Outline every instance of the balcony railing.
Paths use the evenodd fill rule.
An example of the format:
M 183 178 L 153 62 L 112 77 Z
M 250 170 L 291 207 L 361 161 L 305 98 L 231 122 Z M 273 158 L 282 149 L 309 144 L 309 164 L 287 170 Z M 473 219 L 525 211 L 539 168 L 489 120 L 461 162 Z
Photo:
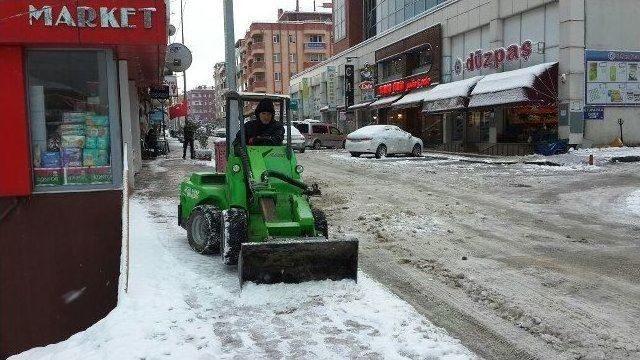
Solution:
M 265 48 L 264 42 L 257 42 L 259 43 L 254 43 L 250 46 L 250 50 L 251 54 L 258 53 L 263 53 L 264 51 L 264 46 Z
M 308 42 L 304 44 L 304 47 L 305 51 L 322 51 L 326 50 L 327 46 L 327 44 L 323 42 Z
M 260 81 L 254 81 L 254 82 L 250 84 L 250 88 L 254 89 L 261 88 L 266 88 L 266 81 L 262 80 Z

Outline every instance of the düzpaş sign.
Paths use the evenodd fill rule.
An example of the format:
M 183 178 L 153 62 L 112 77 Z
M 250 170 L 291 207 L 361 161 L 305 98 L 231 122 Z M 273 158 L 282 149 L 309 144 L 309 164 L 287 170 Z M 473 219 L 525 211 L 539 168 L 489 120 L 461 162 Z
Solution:
M 505 48 L 503 47 L 489 51 L 485 51 L 481 49 L 469 54 L 465 62 L 459 58 L 458 58 L 454 66 L 454 71 L 457 75 L 461 75 L 463 70 L 471 72 L 480 70 L 484 68 L 499 68 L 506 62 L 516 61 L 520 59 L 527 61 L 533 53 L 533 44 L 531 40 L 525 40 L 521 45 L 513 44 Z
M 157 9 L 154 7 L 135 8 L 131 7 L 97 7 L 84 6 L 70 7 L 64 6 L 55 9 L 51 6 L 47 5 L 40 7 L 29 5 L 29 25 L 32 26 L 39 24 L 46 26 L 62 26 L 86 28 L 135 28 L 137 27 L 132 20 L 136 17 L 141 17 L 143 26 L 146 30 L 153 27 L 153 16 Z

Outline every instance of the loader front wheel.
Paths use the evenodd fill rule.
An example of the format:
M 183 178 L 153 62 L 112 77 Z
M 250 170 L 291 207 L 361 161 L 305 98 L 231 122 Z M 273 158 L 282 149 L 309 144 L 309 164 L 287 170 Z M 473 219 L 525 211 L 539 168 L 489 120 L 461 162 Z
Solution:
M 195 251 L 201 254 L 211 254 L 216 253 L 220 250 L 221 234 L 221 213 L 219 209 L 212 205 L 199 205 L 193 209 L 186 223 L 188 241 L 191 248 Z
M 317 209 L 312 209 L 312 213 L 314 218 L 314 222 L 315 228 L 318 233 L 326 238 L 328 238 L 328 223 L 324 211 Z
M 237 265 L 239 256 L 241 249 L 241 244 L 248 241 L 248 223 L 246 211 L 239 209 L 232 208 L 223 212 L 221 224 L 222 230 L 222 238 L 220 250 L 224 265 Z

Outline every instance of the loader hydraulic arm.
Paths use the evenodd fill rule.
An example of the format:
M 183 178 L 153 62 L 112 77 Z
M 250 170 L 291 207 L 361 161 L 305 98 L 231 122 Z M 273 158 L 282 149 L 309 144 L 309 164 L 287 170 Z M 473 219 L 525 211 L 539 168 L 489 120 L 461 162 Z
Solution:
M 282 173 L 275 171 L 271 170 L 267 170 L 262 173 L 261 178 L 262 182 L 266 182 L 270 176 L 271 177 L 276 178 L 285 182 L 292 185 L 302 189 L 304 194 L 310 196 L 317 196 L 322 195 L 320 191 L 317 184 L 314 184 L 310 187 L 304 183 L 298 180 L 292 178 Z

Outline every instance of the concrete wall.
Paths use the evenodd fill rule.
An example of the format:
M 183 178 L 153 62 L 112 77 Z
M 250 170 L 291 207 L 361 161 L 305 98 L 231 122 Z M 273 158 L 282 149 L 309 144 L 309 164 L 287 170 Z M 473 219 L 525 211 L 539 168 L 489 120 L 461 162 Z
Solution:
M 586 30 L 585 37 L 586 48 L 597 50 L 613 50 L 640 51 L 640 2 L 636 0 L 618 0 L 612 1 L 590 0 L 575 1 L 579 3 L 584 2 Z M 592 141 L 596 144 L 607 144 L 620 135 L 618 119 L 623 118 L 624 140 L 626 144 L 640 145 L 640 107 L 606 107 L 605 112 L 605 120 L 601 121 L 590 120 L 585 122 L 585 138 Z M 584 74 L 584 61 L 582 64 Z

